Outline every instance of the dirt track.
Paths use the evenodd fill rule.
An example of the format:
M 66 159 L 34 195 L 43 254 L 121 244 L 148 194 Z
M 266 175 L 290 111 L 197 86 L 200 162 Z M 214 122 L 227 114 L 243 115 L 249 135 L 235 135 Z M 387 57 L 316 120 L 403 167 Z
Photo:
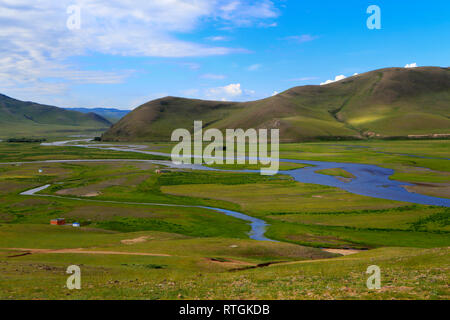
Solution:
M 18 248 L 0 248 L 1 250 L 22 251 L 31 254 L 36 253 L 34 254 L 42 253 L 46 254 L 51 253 L 67 253 L 90 254 L 95 254 L 118 255 L 128 255 L 149 256 L 160 256 L 167 257 L 172 255 L 166 254 L 147 253 L 139 252 L 132 252 L 110 251 L 94 251 L 86 250 L 81 248 L 69 249 L 40 249 Z
M 344 256 L 358 253 L 364 250 L 350 249 L 321 249 L 324 251 L 332 253 L 340 254 Z

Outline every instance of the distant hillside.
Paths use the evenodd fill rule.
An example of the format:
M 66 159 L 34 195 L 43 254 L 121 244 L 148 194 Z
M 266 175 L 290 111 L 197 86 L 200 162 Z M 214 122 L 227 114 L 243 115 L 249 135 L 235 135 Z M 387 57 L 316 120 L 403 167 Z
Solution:
M 450 68 L 423 67 L 414 69 L 390 68 L 372 71 L 323 86 L 303 86 L 293 88 L 272 97 L 256 101 L 240 103 L 196 100 L 172 97 L 168 97 L 148 102 L 135 109 L 108 130 L 101 138 L 106 141 L 168 141 L 173 130 L 177 128 L 192 128 L 194 120 L 203 120 L 204 128 L 279 128 L 281 141 L 301 141 L 322 138 L 380 136 L 403 136 L 415 134 L 450 133 Z
M 44 105 L 32 102 L 26 102 L 14 99 L 4 95 L 0 94 L 0 136 L 5 137 L 25 136 L 28 137 L 35 136 L 58 135 L 63 135 L 85 133 L 99 133 L 107 129 L 112 124 L 108 120 L 94 113 L 90 113 L 86 114 L 75 111 L 71 111 L 52 106 Z
M 112 123 L 115 123 L 130 112 L 130 110 L 121 110 L 113 108 L 65 108 L 68 110 L 76 111 L 84 113 L 88 113 L 92 112 L 97 114 L 103 117 L 108 120 Z

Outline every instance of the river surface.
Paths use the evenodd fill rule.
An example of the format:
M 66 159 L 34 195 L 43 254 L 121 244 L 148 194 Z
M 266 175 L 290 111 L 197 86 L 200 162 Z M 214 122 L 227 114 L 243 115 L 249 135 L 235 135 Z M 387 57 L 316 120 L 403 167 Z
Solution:
M 418 204 L 450 207 L 450 199 L 430 196 L 410 192 L 404 188 L 413 184 L 389 179 L 394 174 L 394 170 L 377 166 L 377 165 L 320 161 L 280 159 L 280 162 L 288 162 L 292 163 L 305 164 L 310 166 L 299 169 L 284 171 L 279 171 L 279 173 L 289 175 L 299 182 L 316 184 L 340 188 L 351 193 L 366 196 L 377 198 L 407 202 Z M 89 148 L 107 149 L 108 150 L 134 152 L 153 155 L 170 157 L 171 155 L 166 153 L 142 150 L 148 146 L 138 145 L 89 144 L 72 144 L 75 142 L 89 142 L 89 139 L 82 140 L 62 141 L 50 143 L 43 143 L 43 145 L 68 145 Z M 340 168 L 353 174 L 356 177 L 352 179 L 339 179 L 336 177 L 318 173 L 315 171 L 333 168 Z M 161 164 L 165 164 L 173 167 L 187 168 L 195 170 L 210 170 L 227 171 L 207 167 L 199 165 L 175 165 L 168 161 L 161 161 Z M 250 172 L 260 172 L 256 170 L 233 170 L 231 171 Z M 404 156 L 421 157 L 414 155 L 406 155 Z M 441 160 L 450 161 L 450 160 L 442 158 Z
M 361 164 L 316 161 L 296 160 L 288 160 L 283 159 L 282 161 L 312 165 L 309 167 L 287 171 L 280 171 L 280 173 L 290 175 L 298 182 L 317 184 L 340 188 L 351 193 L 383 199 L 401 201 L 419 204 L 450 207 L 450 199 L 429 196 L 411 192 L 405 189 L 404 186 L 409 186 L 414 184 L 389 179 L 394 174 L 394 170 L 373 165 Z M 333 176 L 320 174 L 314 171 L 325 169 L 330 169 L 333 168 L 340 168 L 353 174 L 356 178 L 341 180 Z

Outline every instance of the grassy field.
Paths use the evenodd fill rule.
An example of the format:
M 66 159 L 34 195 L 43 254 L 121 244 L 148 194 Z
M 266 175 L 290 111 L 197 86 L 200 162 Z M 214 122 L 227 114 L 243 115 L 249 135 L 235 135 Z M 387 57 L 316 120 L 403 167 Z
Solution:
M 450 212 L 448 208 L 418 205 L 354 195 L 336 188 L 299 183 L 284 175 L 262 176 L 256 173 L 218 172 L 169 169 L 157 174 L 156 169 L 166 169 L 156 164 L 124 161 L 110 162 L 106 161 L 93 163 L 40 163 L 0 165 L 0 299 L 334 299 L 449 299 L 450 243 Z M 450 141 L 374 141 L 368 142 L 281 144 L 281 157 L 290 158 L 378 164 L 395 170 L 394 179 L 437 186 L 448 184 L 450 172 L 447 158 Z M 161 158 L 137 153 L 69 147 L 44 147 L 31 143 L 2 143 L 0 147 L 0 162 L 29 161 L 52 159 L 152 159 Z M 150 203 L 204 206 L 211 206 L 238 211 L 265 220 L 269 225 L 266 236 L 279 242 L 249 241 L 250 226 L 244 221 L 204 208 L 158 206 Z M 82 269 L 82 290 L 65 289 L 66 268 L 74 263 Z M 382 289 L 373 291 L 366 288 L 367 267 L 374 264 L 380 266 L 382 274 Z M 68 222 L 81 222 L 81 228 L 48 225 L 51 218 L 65 217 Z M 50 183 L 50 187 L 38 194 L 47 196 L 22 196 L 19 192 Z M 357 254 L 345 256 L 325 251 L 320 248 L 349 249 L 365 249 Z M 170 144 L 148 144 L 149 149 L 162 152 L 170 150 Z M 321 173 L 346 178 L 353 178 L 336 168 Z M 249 165 L 231 166 L 223 165 L 227 169 L 257 169 Z M 403 154 L 425 156 L 433 159 L 410 157 Z M 285 164 L 284 170 L 302 167 Z
M 66 147 L 62 148 L 57 146 L 49 146 L 43 147 L 38 143 L 10 143 L 2 142 L 0 145 L 0 162 L 10 162 L 33 161 L 47 160 L 50 159 L 55 160 L 78 159 L 161 159 L 168 159 L 167 157 L 155 156 L 142 154 L 138 154 L 131 152 L 126 152 L 95 149 L 81 149 L 77 147 Z

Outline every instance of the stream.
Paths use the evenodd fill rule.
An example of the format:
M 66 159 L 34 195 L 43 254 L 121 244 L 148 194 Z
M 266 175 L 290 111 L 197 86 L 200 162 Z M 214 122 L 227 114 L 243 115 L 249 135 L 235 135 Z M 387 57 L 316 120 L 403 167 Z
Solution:
M 412 184 L 389 179 L 394 174 L 394 170 L 380 167 L 375 165 L 304 160 L 280 159 L 280 162 L 286 162 L 309 165 L 307 167 L 279 172 L 281 174 L 289 175 L 298 182 L 316 184 L 340 188 L 351 193 L 371 197 L 428 205 L 450 207 L 450 199 L 428 196 L 416 193 L 408 192 L 404 187 Z M 1 164 L 50 163 L 89 162 L 147 162 L 175 168 L 198 170 L 226 171 L 235 172 L 259 172 L 259 170 L 225 170 L 212 168 L 201 165 L 187 164 L 176 165 L 170 161 L 162 160 L 118 159 L 76 159 L 74 160 L 52 160 L 0 163 Z M 218 212 L 249 222 L 251 226 L 249 237 L 254 240 L 275 241 L 265 237 L 267 225 L 265 221 L 234 211 L 214 207 L 151 203 L 136 203 L 143 205 L 202 208 Z M 129 152 L 134 152 L 153 155 L 170 157 L 171 154 L 141 150 L 148 146 L 135 145 L 91 144 L 80 144 L 76 142 L 90 142 L 90 139 L 62 141 L 41 144 L 45 146 L 71 146 Z M 64 197 L 55 195 L 35 194 L 46 189 L 51 185 L 47 185 L 22 192 L 21 195 L 51 197 L 96 202 L 118 203 L 127 204 L 127 202 Z M 339 179 L 333 176 L 325 175 L 315 172 L 319 170 L 340 168 L 354 175 L 354 179 Z
M 394 169 L 383 168 L 376 165 L 351 163 L 344 163 L 328 161 L 319 161 L 284 159 L 280 159 L 280 162 L 286 162 L 310 165 L 303 168 L 285 171 L 279 171 L 279 173 L 291 176 L 295 181 L 341 188 L 341 189 L 354 194 L 389 200 L 408 202 L 417 204 L 450 207 L 450 199 L 430 196 L 417 193 L 410 192 L 404 188 L 415 184 L 393 180 L 389 179 L 394 173 Z M 148 147 L 141 145 L 123 145 L 101 144 L 70 144 L 72 146 L 120 151 L 133 152 L 152 155 L 170 157 L 171 155 L 167 153 L 141 150 Z M 352 179 L 341 180 L 336 177 L 322 174 L 315 171 L 332 168 L 339 168 L 351 173 L 356 177 Z M 259 172 L 259 170 L 223 170 L 215 169 L 199 165 L 175 165 L 170 161 L 162 161 L 160 163 L 173 167 L 197 170 L 209 170 L 243 172 Z M 41 145 L 68 145 L 68 143 L 79 142 L 89 142 L 89 139 L 82 140 L 62 141 L 50 143 L 44 143 Z M 419 157 L 414 155 L 409 155 L 412 157 Z M 446 159 L 441 160 L 450 161 Z

